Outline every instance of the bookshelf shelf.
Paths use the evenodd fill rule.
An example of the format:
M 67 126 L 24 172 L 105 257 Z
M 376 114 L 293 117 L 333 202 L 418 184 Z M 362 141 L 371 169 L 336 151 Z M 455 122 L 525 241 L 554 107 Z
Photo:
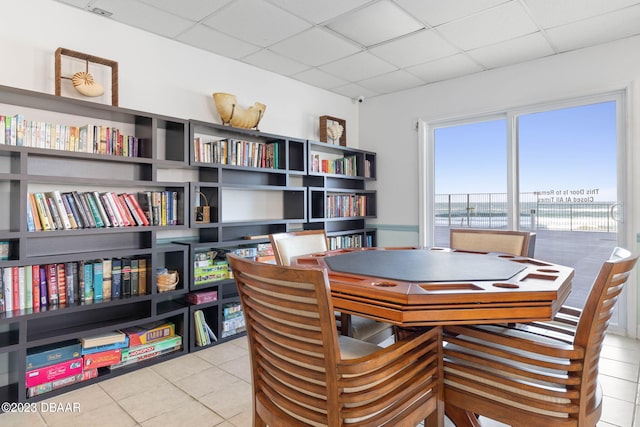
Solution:
M 376 230 L 366 227 L 366 220 L 377 216 L 377 197 L 375 191 L 366 189 L 366 183 L 376 178 L 376 156 L 373 152 L 314 141 L 308 141 L 309 146 L 308 163 L 309 172 L 303 181 L 308 190 L 308 208 L 309 222 L 305 227 L 311 229 L 325 229 L 328 237 L 330 249 L 350 247 L 376 246 Z
M 0 260 L 2 297 L 7 289 L 19 288 L 18 305 L 5 308 L 0 314 L 0 395 L 4 401 L 21 402 L 40 400 L 144 366 L 187 352 L 188 308 L 182 302 L 188 287 L 183 281 L 174 291 L 160 293 L 156 288 L 154 274 L 157 268 L 164 267 L 177 271 L 181 278 L 188 278 L 187 249 L 184 245 L 159 243 L 164 233 L 189 229 L 189 183 L 165 178 L 189 170 L 189 122 L 185 120 L 35 92 L 0 86 L 0 237 L 0 241 L 9 243 L 9 260 Z M 109 373 L 101 371 L 97 378 L 28 398 L 25 379 L 27 354 L 41 347 L 88 335 L 146 324 L 157 321 L 173 322 L 177 333 L 185 338 L 177 351 Z M 103 267 L 117 261 L 133 270 L 127 282 L 132 288 L 110 299 L 80 301 L 79 288 L 74 302 L 36 306 L 27 295 L 29 277 L 33 277 L 34 265 L 40 272 L 51 266 L 60 270 L 66 284 L 79 284 L 77 269 L 87 264 L 98 264 Z M 55 190 L 63 194 L 96 192 L 106 213 L 108 200 L 99 197 L 108 193 L 121 198 L 121 204 L 112 204 L 111 209 L 120 209 L 122 223 L 117 226 L 89 227 L 88 212 L 72 211 L 70 197 L 57 212 L 65 214 L 71 226 L 75 220 L 76 228 L 65 226 L 62 216 L 59 229 L 47 230 L 35 226 L 30 194 L 40 193 L 53 200 Z M 172 205 L 157 205 L 158 225 L 144 223 L 141 214 L 148 221 L 145 211 L 134 213 L 135 203 L 123 196 L 130 193 L 140 205 L 144 192 L 158 195 L 161 201 Z M 12 120 L 24 127 L 16 127 L 15 143 L 12 137 Z M 44 286 L 47 291 L 52 279 L 47 275 Z M 14 271 L 18 279 L 24 273 L 24 282 L 13 280 Z M 124 215 L 129 215 L 128 222 L 135 225 L 125 226 Z M 11 288 L 4 288 L 11 276 Z M 98 278 L 97 268 L 90 273 Z M 92 132 L 97 139 L 88 139 Z

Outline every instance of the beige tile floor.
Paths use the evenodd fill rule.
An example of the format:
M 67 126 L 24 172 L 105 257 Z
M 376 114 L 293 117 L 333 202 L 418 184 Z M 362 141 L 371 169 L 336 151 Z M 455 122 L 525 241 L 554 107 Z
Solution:
M 70 426 L 115 427 L 141 426 L 146 427 L 234 427 L 251 427 L 251 394 L 249 360 L 246 338 L 240 338 L 232 341 L 57 396 L 37 403 L 39 413 L 8 413 L 0 415 L 0 427 L 66 427 Z M 640 391 L 639 382 L 640 360 L 640 341 L 609 335 L 606 339 L 601 361 L 600 379 L 605 394 L 602 418 L 597 427 L 640 427 Z M 56 412 L 46 409 L 61 403 L 79 406 L 79 412 Z M 489 420 L 483 420 L 486 427 L 500 427 L 505 425 Z

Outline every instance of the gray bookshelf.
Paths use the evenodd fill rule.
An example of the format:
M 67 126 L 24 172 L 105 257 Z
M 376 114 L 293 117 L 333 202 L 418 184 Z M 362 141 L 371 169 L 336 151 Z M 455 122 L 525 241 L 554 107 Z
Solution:
M 114 127 L 137 138 L 138 157 L 44 148 L 42 140 L 24 138 L 23 145 L 0 145 L 0 199 L 1 211 L 0 240 L 9 244 L 9 259 L 0 261 L 0 267 L 7 268 L 119 258 L 144 258 L 146 262 L 146 293 L 116 299 L 13 310 L 9 308 L 0 315 L 0 400 L 10 402 L 36 401 L 177 356 L 187 351 L 188 329 L 188 309 L 182 302 L 188 286 L 183 282 L 173 291 L 161 293 L 156 290 L 153 272 L 161 266 L 177 271 L 181 277 L 188 276 L 188 250 L 182 245 L 161 243 L 161 235 L 168 230 L 186 230 L 189 226 L 188 205 L 190 184 L 182 182 L 166 182 L 158 179 L 162 170 L 188 168 L 188 121 L 89 102 L 7 87 L 0 86 L 0 115 L 12 116 L 20 113 L 28 121 L 79 127 L 90 124 Z M 27 352 L 45 346 L 84 336 L 148 323 L 153 321 L 172 321 L 176 327 L 176 333 L 183 336 L 183 345 L 180 351 L 116 370 L 101 369 L 97 378 L 71 385 L 27 399 L 25 377 Z M 54 190 L 128 193 L 142 191 L 175 192 L 179 201 L 174 225 L 140 226 L 29 231 L 27 217 L 29 194 Z
M 366 221 L 377 216 L 377 192 L 366 188 L 366 183 L 376 179 L 376 153 L 364 150 L 309 140 L 308 145 L 308 173 L 303 182 L 308 191 L 308 222 L 305 226 L 306 229 L 326 229 L 331 249 L 356 246 L 361 247 L 376 246 L 376 230 L 367 226 Z M 357 199 L 362 206 L 362 212 L 349 212 L 343 204 L 348 199 L 353 204 Z M 331 204 L 331 199 L 336 205 Z

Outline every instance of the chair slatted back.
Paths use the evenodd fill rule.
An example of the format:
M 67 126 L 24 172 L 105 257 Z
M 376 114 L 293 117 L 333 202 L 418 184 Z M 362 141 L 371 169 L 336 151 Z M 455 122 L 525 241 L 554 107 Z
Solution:
M 267 269 L 229 255 L 229 261 L 234 273 L 243 309 L 252 358 L 253 372 L 261 374 L 252 378 L 255 396 L 265 395 L 266 399 L 257 399 L 257 402 L 268 402 L 276 407 L 270 409 L 275 413 L 284 413 L 307 424 L 330 425 L 327 408 L 337 407 L 336 369 L 338 357 L 337 353 L 338 343 L 333 309 L 328 297 L 326 274 L 323 270 L 305 270 L 271 266 Z
M 632 270 L 637 262 L 638 256 L 625 249 L 616 248 L 610 259 L 604 262 L 594 282 L 588 298 L 582 311 L 575 334 L 574 343 L 584 348 L 585 352 L 583 378 L 581 394 L 587 397 L 582 399 L 583 404 L 588 402 L 596 392 L 599 360 L 604 338 L 618 298 L 624 287 Z
M 379 347 L 346 337 L 338 338 L 326 270 L 273 265 L 251 261 L 229 254 L 227 258 L 233 271 L 244 313 L 251 358 L 255 426 L 285 427 L 304 426 L 356 427 L 375 426 L 414 426 L 427 419 L 426 426 L 442 425 L 442 331 L 437 327 L 423 333 L 416 333 L 386 348 Z M 355 352 L 345 351 L 347 345 L 354 346 Z
M 324 252 L 328 249 L 326 232 L 323 230 L 304 230 L 306 231 L 289 232 L 270 234 L 270 238 L 277 263 L 285 266 L 290 265 L 291 261 L 294 257 L 320 252 Z
M 535 237 L 535 233 L 519 231 L 484 229 L 469 229 L 465 228 L 459 229 L 452 228 L 450 231 L 450 248 L 460 251 L 489 252 L 499 252 L 519 256 L 533 256 L 533 244 Z

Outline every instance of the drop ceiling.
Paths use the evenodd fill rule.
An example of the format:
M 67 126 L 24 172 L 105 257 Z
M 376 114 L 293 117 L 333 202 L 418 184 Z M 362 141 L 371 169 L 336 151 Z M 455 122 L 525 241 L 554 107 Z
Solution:
M 640 34 L 640 1 L 634 0 L 162 0 L 56 0 L 150 32 L 304 82 L 351 98 L 376 96 L 586 47 Z

